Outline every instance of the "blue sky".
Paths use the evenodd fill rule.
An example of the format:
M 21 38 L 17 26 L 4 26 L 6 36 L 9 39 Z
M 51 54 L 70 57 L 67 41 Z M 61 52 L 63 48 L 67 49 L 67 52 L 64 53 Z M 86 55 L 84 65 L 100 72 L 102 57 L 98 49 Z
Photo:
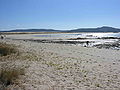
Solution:
M 62 29 L 69 29 L 82 28 L 93 27 L 110 26 L 120 28 L 120 0 L 0 0 L 0 30 L 18 29 L 23 28 L 39 28 Z

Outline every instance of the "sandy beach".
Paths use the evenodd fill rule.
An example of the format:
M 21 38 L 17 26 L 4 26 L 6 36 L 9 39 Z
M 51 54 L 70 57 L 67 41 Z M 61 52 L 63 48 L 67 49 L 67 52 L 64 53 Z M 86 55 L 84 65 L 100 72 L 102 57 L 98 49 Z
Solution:
M 84 47 L 77 45 L 68 44 L 50 43 L 41 43 L 33 41 L 25 40 L 24 41 L 25 37 L 23 35 L 22 39 L 17 38 L 18 36 L 16 35 L 12 36 L 12 35 L 7 37 L 7 39 L 1 40 L 0 41 L 1 42 L 5 42 L 8 44 L 14 44 L 19 50 L 21 54 L 15 58 L 8 58 L 8 60 L 4 60 L 4 58 L 0 58 L 1 59 L 0 63 L 0 67 L 2 67 L 2 65 L 15 66 L 25 67 L 25 75 L 21 76 L 19 81 L 12 85 L 8 86 L 8 88 L 12 88 L 9 90 L 120 90 L 120 50 L 104 49 L 100 49 L 93 47 Z

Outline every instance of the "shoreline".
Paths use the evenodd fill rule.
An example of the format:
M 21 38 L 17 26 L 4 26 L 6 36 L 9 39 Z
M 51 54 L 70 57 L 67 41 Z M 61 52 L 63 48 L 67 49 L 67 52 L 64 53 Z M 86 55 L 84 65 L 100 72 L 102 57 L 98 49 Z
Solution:
M 89 45 L 86 45 L 86 44 L 88 40 L 84 41 L 70 41 L 59 39 L 12 39 L 15 40 L 19 40 L 28 41 L 40 43 L 52 43 L 65 44 L 78 45 L 85 47 L 95 47 L 100 49 L 103 48 L 107 49 L 120 50 L 120 40 L 117 41 L 112 43 L 108 43 L 98 44 L 93 44 L 96 42 L 94 41 L 89 41 Z M 92 43 L 93 45 L 91 45 Z
M 64 33 L 60 36 L 56 34 L 55 33 L 55 37 L 53 34 L 26 34 L 28 35 L 24 34 L 12 35 L 7 35 L 6 39 L 7 38 L 19 40 L 32 41 L 42 43 L 55 43 L 64 44 L 68 44 L 79 45 L 85 47 L 96 47 L 100 49 L 101 48 L 112 49 L 116 50 L 120 50 L 120 38 L 118 37 L 97 37 L 93 36 L 95 37 L 92 36 L 92 38 L 89 34 L 89 37 L 84 37 L 84 34 L 82 38 L 82 36 L 70 36 L 72 35 L 68 33 Z M 64 34 L 67 35 L 68 34 L 68 36 L 64 36 Z M 87 46 L 87 42 L 89 42 L 88 44 Z M 81 35 L 80 32 L 79 35 Z

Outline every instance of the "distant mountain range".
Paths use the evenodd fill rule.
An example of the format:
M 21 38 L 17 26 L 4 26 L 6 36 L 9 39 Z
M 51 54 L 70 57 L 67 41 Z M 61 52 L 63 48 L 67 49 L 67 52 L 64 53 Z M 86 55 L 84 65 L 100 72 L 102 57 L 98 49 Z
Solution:
M 48 29 L 15 29 L 17 30 L 4 31 L 5 32 L 59 32 L 61 30 Z
M 111 27 L 103 26 L 104 27 L 96 28 L 83 28 L 72 30 L 67 31 L 69 32 L 120 32 L 120 29 Z
M 120 29 L 111 27 L 103 26 L 104 27 L 94 28 L 84 28 L 69 30 L 61 30 L 47 29 L 19 29 L 7 31 L 0 31 L 3 32 L 120 32 Z

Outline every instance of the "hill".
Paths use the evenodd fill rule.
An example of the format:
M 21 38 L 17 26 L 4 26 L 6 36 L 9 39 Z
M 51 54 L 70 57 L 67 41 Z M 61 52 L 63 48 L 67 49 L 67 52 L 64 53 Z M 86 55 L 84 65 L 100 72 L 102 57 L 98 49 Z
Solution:
M 6 32 L 59 32 L 59 30 L 47 29 L 15 29 L 17 30 L 12 30 Z
M 94 28 L 84 28 L 69 30 L 61 30 L 47 29 L 19 29 L 7 31 L 0 31 L 3 32 L 120 32 L 120 29 L 111 27 L 103 26 L 104 27 Z
M 103 26 L 104 27 L 96 28 L 84 28 L 72 30 L 66 31 L 69 32 L 120 32 L 120 29 L 115 28 L 111 27 Z

